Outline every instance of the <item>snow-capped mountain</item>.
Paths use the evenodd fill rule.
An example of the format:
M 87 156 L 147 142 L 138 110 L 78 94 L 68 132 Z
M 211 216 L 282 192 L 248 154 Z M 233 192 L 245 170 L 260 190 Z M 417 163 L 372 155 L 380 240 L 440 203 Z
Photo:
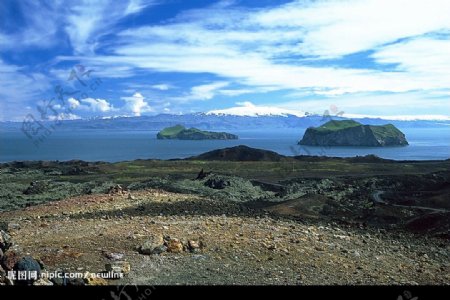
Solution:
M 206 113 L 206 115 L 220 115 L 224 116 L 228 115 L 237 116 L 246 116 L 250 117 L 267 116 L 283 116 L 285 117 L 291 115 L 298 117 L 303 117 L 307 114 L 305 112 L 298 110 L 293 110 L 270 106 L 257 106 L 250 102 L 244 102 L 239 104 L 239 106 L 218 110 L 212 110 Z

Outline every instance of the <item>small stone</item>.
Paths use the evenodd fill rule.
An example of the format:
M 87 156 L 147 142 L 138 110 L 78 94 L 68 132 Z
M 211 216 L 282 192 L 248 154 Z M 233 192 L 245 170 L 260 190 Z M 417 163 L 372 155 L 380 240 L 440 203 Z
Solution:
M 20 224 L 16 223 L 9 223 L 8 226 L 8 231 L 17 230 L 19 230 L 21 228 Z
M 55 284 L 48 279 L 46 278 L 41 278 L 33 282 L 33 285 L 36 286 L 52 286 Z
M 115 262 L 106 264 L 105 267 L 106 271 L 116 273 L 121 273 L 125 275 L 126 275 L 130 272 L 131 268 L 130 263 L 126 261 L 117 261 Z
M 85 278 L 84 279 L 84 283 L 86 283 L 86 285 L 93 286 L 104 286 L 108 285 L 108 282 L 104 278 L 93 276 L 93 274 L 87 274 L 89 275 Z
M 170 239 L 167 243 L 167 251 L 173 253 L 179 253 L 183 252 L 183 246 L 182 242 L 177 239 Z
M 191 252 L 198 252 L 202 247 L 202 243 L 200 241 L 190 240 L 188 242 L 188 247 Z
M 119 260 L 123 259 L 124 255 L 123 253 L 116 253 L 104 252 L 104 256 L 109 259 L 114 260 Z

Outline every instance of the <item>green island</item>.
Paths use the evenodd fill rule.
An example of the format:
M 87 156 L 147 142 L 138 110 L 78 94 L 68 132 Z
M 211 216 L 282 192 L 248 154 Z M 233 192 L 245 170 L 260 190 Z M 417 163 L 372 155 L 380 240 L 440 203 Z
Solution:
M 318 127 L 312 127 L 308 128 L 299 144 L 313 146 L 367 146 L 372 147 L 395 146 L 404 146 L 408 144 L 404 133 L 391 124 L 381 125 L 364 125 L 358 122 L 351 120 L 332 120 Z
M 187 128 L 181 125 L 175 125 L 177 126 L 167 127 L 160 131 L 157 135 L 157 139 L 169 139 L 192 140 L 210 140 L 214 139 L 219 140 L 238 139 L 238 136 L 236 135 L 224 132 L 217 132 L 205 131 L 195 128 Z

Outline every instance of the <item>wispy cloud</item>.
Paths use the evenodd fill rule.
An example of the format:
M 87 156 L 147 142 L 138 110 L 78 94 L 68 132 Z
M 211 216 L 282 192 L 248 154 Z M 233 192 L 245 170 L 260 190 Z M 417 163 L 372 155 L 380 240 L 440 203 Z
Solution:
M 148 6 L 155 3 L 152 1 L 139 1 L 135 0 L 127 1 L 119 1 L 103 0 L 97 1 L 84 0 L 75 2 L 78 4 L 70 6 L 66 22 L 65 30 L 69 37 L 75 53 L 93 53 L 98 46 L 100 40 L 104 35 L 112 32 L 115 23 L 131 14 L 136 14 Z
M 243 95 L 254 96 L 253 102 L 267 92 L 280 92 L 296 98 L 279 96 L 271 107 L 286 107 L 294 101 L 306 107 L 338 100 L 355 112 L 363 110 L 381 109 L 380 102 L 400 113 L 407 107 L 417 106 L 430 110 L 442 109 L 450 90 L 450 2 L 446 0 L 362 0 L 292 1 L 285 4 L 274 3 L 256 8 L 245 7 L 245 1 L 223 1 L 201 8 L 183 10 L 170 19 L 155 20 L 144 14 L 154 5 L 164 5 L 163 2 L 138 0 L 118 1 L 107 0 L 93 1 L 84 0 L 56 2 L 52 5 L 21 0 L 19 7 L 24 21 L 13 20 L 13 13 L 8 18 L 18 28 L 13 31 L 0 30 L 0 49 L 13 58 L 12 50 L 37 47 L 53 49 L 55 53 L 48 72 L 37 72 L 28 67 L 23 70 L 17 63 L 1 63 L 12 68 L 3 82 L 0 101 L 12 103 L 5 94 L 20 89 L 19 85 L 35 82 L 34 86 L 16 92 L 13 99 L 31 104 L 52 79 L 66 79 L 68 64 L 81 63 L 94 69 L 97 76 L 118 82 L 120 87 L 127 86 L 128 94 L 116 96 L 125 102 L 129 113 L 135 115 L 153 111 L 166 102 L 172 102 L 186 111 L 214 102 L 204 100 L 227 99 L 232 102 L 242 100 Z M 142 94 L 150 97 L 157 96 L 150 109 Z M 115 103 L 111 110 L 98 113 L 110 113 L 121 104 Z M 171 74 L 176 74 L 177 81 L 171 81 Z M 158 74 L 149 82 L 148 75 Z M 130 82 L 138 84 L 132 89 Z
M 172 85 L 168 84 L 155 84 L 150 86 L 151 88 L 163 91 L 166 91 L 172 88 Z
M 23 0 L 14 4 L 20 12 L 23 22 L 18 26 L 17 16 L 13 14 L 4 14 L 3 18 L 8 18 L 8 22 L 15 25 L 13 34 L 0 30 L 0 49 L 9 50 L 25 47 L 33 47 L 46 48 L 57 45 L 61 46 L 61 42 L 66 39 L 60 36 L 66 34 L 75 54 L 93 54 L 94 50 L 100 46 L 99 41 L 104 35 L 114 32 L 114 25 L 126 17 L 140 12 L 150 6 L 157 4 L 154 0 L 133 0 L 123 1 L 101 0 L 97 1 L 85 0 L 77 1 L 73 0 L 65 1 L 55 1 L 51 3 L 40 1 Z M 7 12 L 11 7 L 2 7 L 3 11 Z
M 420 89 L 446 88 L 449 76 L 429 79 L 430 74 L 419 73 L 406 69 L 390 72 L 380 69 L 340 67 L 329 57 L 338 57 L 361 51 L 374 51 L 373 57 L 379 63 L 403 64 L 405 58 L 391 55 L 389 60 L 381 57 L 401 46 L 403 42 L 387 45 L 400 39 L 450 28 L 450 22 L 444 11 L 450 11 L 449 2 L 436 0 L 436 5 L 425 4 L 421 1 L 409 1 L 406 9 L 401 1 L 390 1 L 383 4 L 378 1 L 360 1 L 336 1 L 312 2 L 297 1 L 280 7 L 249 11 L 244 9 L 216 7 L 183 14 L 170 23 L 158 26 L 146 26 L 128 29 L 118 34 L 120 44 L 112 48 L 113 55 L 99 56 L 87 59 L 93 63 L 106 64 L 119 64 L 163 72 L 208 73 L 252 87 L 275 87 L 279 89 L 302 89 L 309 88 L 313 91 L 326 89 L 333 93 L 376 92 L 380 91 L 401 92 Z M 428 68 L 438 67 L 444 69 L 441 58 L 436 58 Z M 315 66 L 310 66 L 310 60 L 315 57 L 317 61 Z
M 0 80 L 1 84 L 0 93 L 0 120 L 11 119 L 11 112 L 14 112 L 13 118 L 19 118 L 27 114 L 26 108 L 30 103 L 30 99 L 33 103 L 37 103 L 42 92 L 47 90 L 51 87 L 50 82 L 47 77 L 40 73 L 29 72 L 23 67 L 6 63 L 0 59 Z

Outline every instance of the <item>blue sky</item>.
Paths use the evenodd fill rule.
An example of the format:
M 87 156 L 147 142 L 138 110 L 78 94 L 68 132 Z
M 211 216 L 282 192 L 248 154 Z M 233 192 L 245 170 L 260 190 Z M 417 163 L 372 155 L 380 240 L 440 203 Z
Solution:
M 403 0 L 251 1 L 162 0 L 96 1 L 50 1 L 2 0 L 0 4 L 0 120 L 22 120 L 27 113 L 39 115 L 38 108 L 52 106 L 52 115 L 68 119 L 95 117 L 152 115 L 160 113 L 225 112 L 244 114 L 255 112 L 291 112 L 300 115 L 304 112 L 321 113 L 333 105 L 348 116 L 364 115 L 400 118 L 450 119 L 450 0 L 410 1 Z M 53 99 L 57 85 L 74 94 L 65 96 L 64 104 Z M 86 87 L 76 80 L 68 80 L 72 71 L 83 77 Z M 93 89 L 87 88 L 98 78 L 100 83 Z

